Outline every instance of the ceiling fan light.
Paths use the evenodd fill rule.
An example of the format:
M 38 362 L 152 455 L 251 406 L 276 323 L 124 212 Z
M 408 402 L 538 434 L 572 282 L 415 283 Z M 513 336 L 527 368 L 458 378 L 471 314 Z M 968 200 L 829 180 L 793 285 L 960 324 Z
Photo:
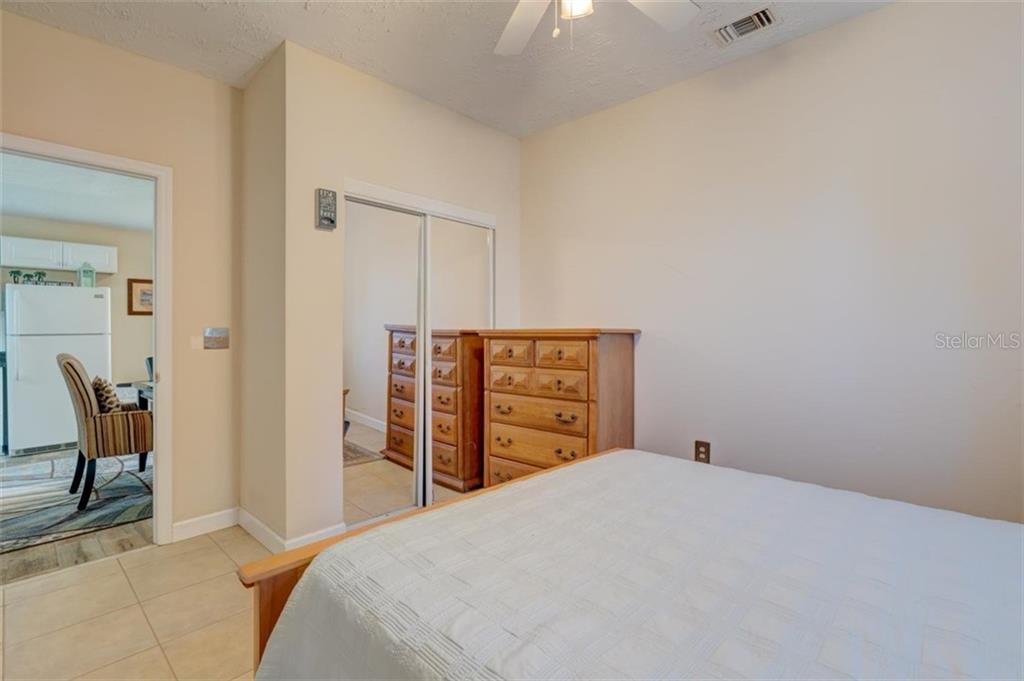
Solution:
M 566 20 L 577 19 L 588 16 L 594 12 L 593 0 L 560 0 L 560 14 L 561 18 Z

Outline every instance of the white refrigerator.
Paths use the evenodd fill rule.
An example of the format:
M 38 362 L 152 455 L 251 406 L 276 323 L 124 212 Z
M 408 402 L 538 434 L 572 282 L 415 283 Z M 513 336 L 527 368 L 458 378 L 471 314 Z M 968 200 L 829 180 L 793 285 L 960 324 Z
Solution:
M 77 428 L 73 408 L 67 387 L 56 361 L 57 354 L 68 353 L 81 360 L 90 377 L 101 376 L 111 379 L 111 334 L 110 289 L 105 287 L 93 288 L 21 285 L 7 284 L 5 288 L 5 323 L 7 362 L 7 399 L 8 453 L 15 455 L 66 445 L 74 446 L 77 441 Z

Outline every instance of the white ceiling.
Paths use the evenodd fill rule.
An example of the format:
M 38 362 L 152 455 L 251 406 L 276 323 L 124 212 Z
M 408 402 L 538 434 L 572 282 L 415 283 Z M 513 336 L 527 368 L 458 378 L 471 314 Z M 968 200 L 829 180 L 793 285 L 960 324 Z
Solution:
M 0 154 L 0 215 L 16 215 L 75 223 L 94 224 L 127 229 L 153 230 L 155 215 L 155 184 L 149 179 L 5 152 Z
M 702 11 L 689 27 L 670 34 L 623 0 L 598 0 L 594 15 L 574 22 L 574 49 L 570 50 L 568 26 L 563 23 L 561 38 L 552 40 L 553 4 L 521 56 L 498 57 L 492 52 L 516 3 L 505 0 L 482 1 L 390 0 L 375 2 L 202 2 L 194 0 L 171 2 L 3 2 L 7 10 L 241 87 L 264 60 L 285 38 L 518 137 L 613 105 L 881 6 L 880 2 L 825 0 L 810 2 L 698 2 Z M 716 28 L 768 6 L 780 21 L 775 26 L 723 48 L 711 35 Z

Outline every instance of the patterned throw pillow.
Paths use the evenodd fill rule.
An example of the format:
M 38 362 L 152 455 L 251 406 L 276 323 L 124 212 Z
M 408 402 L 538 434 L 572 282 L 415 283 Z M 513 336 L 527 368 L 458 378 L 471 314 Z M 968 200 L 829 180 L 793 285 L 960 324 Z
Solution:
M 92 384 L 96 397 L 98 401 L 101 413 L 109 413 L 121 411 L 121 406 L 115 388 L 112 383 L 100 376 L 96 376 L 93 380 Z

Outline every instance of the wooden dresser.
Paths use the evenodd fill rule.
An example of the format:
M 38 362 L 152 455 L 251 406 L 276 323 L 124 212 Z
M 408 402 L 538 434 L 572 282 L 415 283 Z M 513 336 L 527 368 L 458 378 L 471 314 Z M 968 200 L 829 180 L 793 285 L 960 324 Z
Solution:
M 431 391 L 431 430 L 433 457 L 433 478 L 436 483 L 461 492 L 480 487 L 483 483 L 482 414 L 483 384 L 483 340 L 475 330 L 436 330 L 432 333 L 431 354 L 433 371 Z M 387 325 L 388 347 L 388 399 L 386 448 L 381 452 L 389 459 L 411 469 L 415 448 L 415 415 L 416 335 L 414 326 Z
M 632 447 L 634 418 L 634 340 L 637 330 L 573 329 L 480 330 L 484 345 L 486 387 L 484 399 L 485 485 L 492 485 L 614 447 Z

